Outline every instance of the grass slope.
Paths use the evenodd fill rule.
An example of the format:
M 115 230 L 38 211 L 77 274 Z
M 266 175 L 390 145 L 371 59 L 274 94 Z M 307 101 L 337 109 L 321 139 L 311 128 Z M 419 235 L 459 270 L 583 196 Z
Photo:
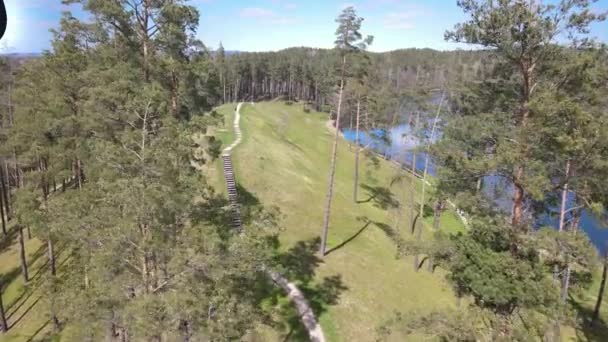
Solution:
M 338 276 L 344 286 L 337 304 L 325 307 L 319 318 L 330 341 L 373 341 L 376 336 L 376 328 L 392 316 L 395 311 L 426 312 L 455 305 L 455 298 L 441 271 L 433 274 L 423 271 L 416 273 L 413 269 L 411 258 L 396 259 L 396 246 L 387 233 L 392 227 L 400 229 L 404 237 L 410 238 L 407 225 L 409 218 L 406 210 L 395 206 L 398 200 L 405 204 L 410 191 L 409 180 L 405 179 L 389 189 L 390 182 L 400 173 L 389 163 L 366 155 L 361 159 L 360 204 L 352 200 L 354 154 L 350 152 L 347 143 L 340 140 L 334 197 L 328 241 L 328 249 L 339 247 L 327 255 L 316 271 L 316 279 L 320 281 L 323 277 Z M 243 143 L 233 151 L 233 160 L 240 185 L 267 206 L 274 205 L 280 207 L 282 232 L 280 236 L 282 248 L 287 249 L 302 241 L 312 241 L 320 235 L 326 192 L 332 134 L 326 125 L 327 115 L 322 113 L 304 113 L 299 105 L 289 106 L 275 102 L 243 105 L 241 123 L 244 136 Z M 460 223 L 449 213 L 444 216 L 444 224 L 456 225 L 451 229 L 459 229 Z M 228 115 L 227 122 L 231 122 L 234 104 L 221 107 L 217 110 Z M 216 179 L 219 189 L 224 185 L 220 174 Z
M 346 142 L 340 141 L 336 185 L 329 238 L 329 248 L 348 242 L 327 256 L 316 270 L 315 278 L 318 282 L 325 277 L 338 275 L 343 287 L 336 305 L 325 305 L 320 312 L 321 322 L 329 341 L 372 341 L 375 337 L 375 329 L 396 311 L 423 313 L 456 305 L 454 295 L 444 280 L 444 273 L 439 271 L 432 275 L 425 271 L 413 272 L 411 258 L 395 259 L 395 246 L 384 230 L 389 226 L 399 226 L 405 238 L 411 238 L 407 231 L 408 216 L 402 208 L 390 208 L 391 198 L 407 203 L 410 190 L 408 178 L 374 200 L 358 204 L 353 203 L 352 198 L 354 156 L 348 149 Z M 298 105 L 289 106 L 276 102 L 243 106 L 241 126 L 245 141 L 235 150 L 234 160 L 239 183 L 266 205 L 278 205 L 282 213 L 281 225 L 284 229 L 280 236 L 283 250 L 292 247 L 302 241 L 308 241 L 320 236 L 332 137 L 326 126 L 327 115 L 323 113 L 304 113 Z M 0 277 L 2 281 L 2 297 L 7 313 L 10 331 L 0 335 L 0 342 L 48 341 L 50 330 L 48 305 L 35 285 L 48 270 L 44 245 L 34 238 L 25 242 L 32 279 L 30 287 L 24 286 L 19 266 L 17 232 L 11 225 L 8 237 L 0 236 Z M 369 192 L 386 187 L 397 173 L 387 162 L 364 156 L 362 161 L 360 200 L 369 199 Z M 569 340 L 605 341 L 608 332 L 604 323 L 600 329 L 579 329 L 568 333 Z M 232 125 L 235 105 L 229 104 L 216 109 L 227 118 L 225 127 L 220 127 L 217 135 L 227 146 L 233 139 Z M 579 301 L 583 312 L 588 314 L 593 308 L 599 284 L 599 273 L 592 287 Z M 462 230 L 462 226 L 453 212 L 447 212 L 442 218 L 442 229 L 453 231 Z M 212 181 L 218 190 L 223 191 L 224 183 L 219 160 L 216 168 L 209 170 Z M 271 337 L 261 341 L 287 340 L 288 331 L 272 331 L 269 327 L 265 333 Z M 605 321 L 608 317 L 608 295 L 601 311 Z M 420 337 L 403 338 L 396 335 L 395 341 L 419 341 Z M 362 230 L 366 223 L 358 217 L 368 218 L 372 223 Z M 59 264 L 64 265 L 65 255 L 60 257 Z M 416 195 L 420 188 L 419 181 L 415 187 Z M 66 333 L 62 341 L 71 341 Z M 428 238 L 430 234 L 426 230 L 423 238 Z
M 25 242 L 29 267 L 30 283 L 26 286 L 22 277 L 19 256 L 18 231 L 11 225 L 8 237 L 2 237 L 3 241 L 0 245 L 0 271 L 2 282 L 2 297 L 6 312 L 9 328 L 8 332 L 0 335 L 0 342 L 16 341 L 46 341 L 50 340 L 51 329 L 48 318 L 48 304 L 41 294 L 41 290 L 36 287 L 48 269 L 45 245 L 35 238 L 30 239 Z
M 354 156 L 345 140 L 340 139 L 334 199 L 330 224 L 328 248 L 339 247 L 324 258 L 314 277 L 320 282 L 324 277 L 337 276 L 342 280 L 343 288 L 336 304 L 324 306 L 320 313 L 320 320 L 329 341 L 372 341 L 377 337 L 375 329 L 398 311 L 423 314 L 435 310 L 455 306 L 455 297 L 445 280 L 445 273 L 439 270 L 433 275 L 425 271 L 414 272 L 411 257 L 395 259 L 396 246 L 386 232 L 396 228 L 404 239 L 413 239 L 408 231 L 409 211 L 401 206 L 395 208 L 390 204 L 396 201 L 406 205 L 413 191 L 417 199 L 422 185 L 419 179 L 412 185 L 409 177 L 390 187 L 391 181 L 400 173 L 388 162 L 366 154 L 361 160 L 359 199 L 364 203 L 354 203 L 352 197 Z M 311 241 L 320 235 L 333 136 L 326 124 L 327 113 L 304 113 L 301 106 L 296 104 L 289 106 L 278 101 L 243 105 L 241 120 L 244 142 L 232 153 L 239 184 L 266 206 L 277 205 L 282 212 L 280 239 L 284 250 L 304 241 Z M 581 323 L 577 328 L 563 327 L 564 341 L 602 341 L 608 334 L 605 323 L 593 329 Z M 576 303 L 583 318 L 592 310 L 599 285 L 598 273 L 592 286 Z M 225 129 L 219 136 L 227 146 L 233 140 L 230 130 L 234 117 L 234 103 L 216 109 L 225 116 Z M 464 227 L 454 212 L 448 209 L 441 217 L 441 229 L 452 232 L 465 231 Z M 220 191 L 225 187 L 219 161 L 214 174 L 214 181 Z M 432 217 L 427 216 L 423 221 L 423 239 L 429 239 Z M 422 336 L 391 336 L 396 341 L 419 341 Z M 290 340 L 287 332 L 275 332 L 272 339 Z M 601 317 L 608 317 L 608 298 L 606 298 Z M 377 194 L 376 198 L 369 200 L 372 194 Z

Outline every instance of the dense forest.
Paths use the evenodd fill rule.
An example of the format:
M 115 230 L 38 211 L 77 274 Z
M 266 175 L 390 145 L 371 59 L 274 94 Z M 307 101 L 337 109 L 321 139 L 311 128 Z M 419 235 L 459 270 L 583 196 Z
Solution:
M 595 309 L 582 324 L 598 327 L 608 267 L 579 226 L 584 210 L 606 222 L 608 160 L 608 49 L 589 37 L 589 25 L 607 18 L 590 10 L 593 1 L 565 0 L 553 5 L 532 1 L 501 1 L 465 0 L 457 2 L 468 19 L 444 35 L 447 40 L 472 44 L 483 49 L 451 51 L 410 49 L 381 53 L 367 52 L 374 39 L 361 33 L 364 20 L 349 6 L 337 18 L 335 49 L 292 48 L 276 52 L 226 54 L 222 46 L 213 52 L 195 37 L 199 22 L 199 10 L 182 0 L 66 0 L 81 5 L 91 18 L 85 22 L 65 12 L 53 35 L 52 48 L 38 58 L 2 60 L 0 76 L 0 212 L 4 245 L 17 241 L 21 266 L 15 277 L 44 294 L 38 307 L 48 317 L 53 334 L 73 341 L 213 341 L 242 340 L 262 324 L 271 326 L 279 308 L 267 306 L 282 297 L 264 271 L 269 268 L 287 270 L 286 263 L 303 262 L 280 246 L 276 203 L 256 203 L 243 212 L 244 234 L 232 228 L 227 199 L 212 186 L 205 171 L 214 168 L 222 146 L 214 131 L 226 119 L 213 108 L 227 103 L 274 101 L 326 113 L 334 126 L 325 202 L 319 205 L 325 222 L 312 222 L 321 236 L 318 257 L 325 260 L 332 216 L 341 129 L 354 129 L 353 202 L 360 201 L 360 156 L 369 152 L 359 136 L 365 132 L 389 145 L 393 142 L 380 132 L 406 122 L 416 142 L 412 172 L 416 173 L 416 154 L 430 154 L 438 170 L 431 184 L 427 161 L 421 179 L 422 197 L 414 198 L 418 185 L 411 183 L 407 238 L 394 237 L 397 257 L 411 256 L 417 273 L 425 261 L 430 273 L 441 267 L 460 304 L 460 308 L 423 315 L 403 311 L 376 329 L 379 341 L 396 333 L 429 335 L 448 341 L 560 341 L 563 327 L 577 325 L 580 312 L 571 298 L 588 289 L 603 265 L 603 277 Z M 456 234 L 442 232 L 439 219 L 449 201 L 466 213 L 467 231 Z M 29 270 L 27 241 L 39 240 L 48 266 L 40 275 Z M 422 221 L 428 214 L 435 217 L 431 241 L 421 241 Z M 0 331 L 9 331 L 5 306 L 0 295 Z M 10 279 L 4 273 L 0 280 L 0 293 Z M 490 178 L 500 182 L 490 190 L 484 183 Z M 557 219 L 554 227 L 540 219 L 547 216 Z
M 335 51 L 309 48 L 292 48 L 276 52 L 248 53 L 237 53 L 226 57 L 222 45 L 214 54 L 220 74 L 223 101 L 227 102 L 250 98 L 258 100 L 275 98 L 281 96 L 290 101 L 297 100 L 311 102 L 318 108 L 328 109 L 330 104 L 339 70 L 339 60 Z M 367 71 L 377 84 L 382 85 L 388 96 L 400 96 L 407 90 L 422 84 L 438 89 L 447 83 L 454 83 L 465 80 L 474 80 L 484 74 L 491 64 L 488 53 L 483 51 L 448 51 L 444 52 L 428 49 L 409 49 L 382 53 L 366 53 L 371 60 L 371 64 Z

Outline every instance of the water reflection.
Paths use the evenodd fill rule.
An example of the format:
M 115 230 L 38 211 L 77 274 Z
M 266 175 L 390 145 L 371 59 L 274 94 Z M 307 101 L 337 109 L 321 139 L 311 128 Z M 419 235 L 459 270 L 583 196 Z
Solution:
M 410 125 L 403 124 L 388 130 L 376 130 L 368 132 L 360 132 L 360 145 L 370 147 L 387 158 L 411 166 L 414 153 L 411 151 L 420 144 L 420 139 L 412 135 Z M 483 190 L 490 198 L 494 198 L 498 206 L 506 211 L 510 211 L 510 198 L 512 191 L 512 185 L 497 176 L 486 176 L 483 181 Z M 589 238 L 602 254 L 606 250 L 608 239 L 608 228 L 603 228 L 599 220 L 585 210 L 581 216 L 580 227 L 586 232 Z M 537 220 L 537 227 L 549 225 L 554 227 L 558 226 L 558 207 L 550 209 L 550 212 L 540 216 Z M 419 151 L 416 155 L 416 171 L 421 174 L 424 170 L 427 154 Z M 346 140 L 354 142 L 356 133 L 349 128 L 342 131 Z M 436 167 L 430 158 L 428 170 L 430 175 L 435 175 Z M 573 206 L 573 196 L 568 197 L 569 207 Z

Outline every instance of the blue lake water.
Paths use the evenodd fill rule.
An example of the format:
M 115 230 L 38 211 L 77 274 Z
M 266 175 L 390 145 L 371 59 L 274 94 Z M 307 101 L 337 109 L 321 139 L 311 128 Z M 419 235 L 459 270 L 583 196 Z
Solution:
M 410 135 L 411 130 L 409 126 L 405 124 L 394 127 L 387 131 L 360 132 L 360 145 L 365 146 L 369 146 L 379 153 L 384 155 L 388 158 L 399 162 L 408 166 L 411 166 L 413 154 L 411 150 L 419 145 L 419 140 Z M 581 228 L 600 252 L 604 253 L 608 247 L 608 227 L 603 227 L 597 218 L 586 211 L 582 215 L 580 223 Z M 496 200 L 498 207 L 505 207 L 505 210 L 510 210 L 510 204 L 511 186 L 503 182 L 497 177 L 488 176 L 484 180 L 484 191 L 490 193 L 494 193 L 498 191 L 504 193 L 504 197 L 500 197 Z M 554 213 L 544 215 L 538 219 L 537 226 L 546 225 L 557 227 L 558 219 L 557 207 Z M 418 173 L 422 173 L 425 166 L 426 154 L 422 152 L 418 152 L 416 156 L 416 169 Z M 348 129 L 343 129 L 344 138 L 354 143 L 356 134 L 354 130 Z M 430 158 L 428 171 L 430 175 L 435 175 L 436 171 L 435 166 Z M 568 201 L 572 201 L 571 197 Z

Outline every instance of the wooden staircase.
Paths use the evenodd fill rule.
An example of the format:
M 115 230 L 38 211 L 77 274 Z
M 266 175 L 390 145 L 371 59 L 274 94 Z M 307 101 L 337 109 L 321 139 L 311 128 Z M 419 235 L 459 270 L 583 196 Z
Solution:
M 232 163 L 231 156 L 229 153 L 222 154 L 223 165 L 223 169 L 230 206 L 232 214 L 232 222 L 235 229 L 241 230 L 242 226 L 242 223 L 240 211 L 240 207 L 238 203 L 238 198 L 237 189 L 233 165 Z

